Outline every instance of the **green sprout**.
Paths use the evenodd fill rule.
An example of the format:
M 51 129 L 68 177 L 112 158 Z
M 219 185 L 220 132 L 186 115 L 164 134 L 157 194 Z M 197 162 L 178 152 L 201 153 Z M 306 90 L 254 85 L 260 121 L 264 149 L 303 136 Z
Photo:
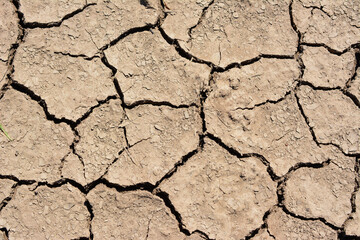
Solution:
M 11 142 L 12 140 L 11 138 L 4 129 L 0 123 L 0 129 Z

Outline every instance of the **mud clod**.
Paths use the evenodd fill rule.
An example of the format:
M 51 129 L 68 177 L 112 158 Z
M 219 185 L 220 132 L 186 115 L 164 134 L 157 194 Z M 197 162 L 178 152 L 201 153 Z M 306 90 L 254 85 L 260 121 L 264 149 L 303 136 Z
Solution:
M 161 240 L 297 240 L 347 240 L 360 239 L 360 35 L 359 0 L 141 0 L 0 0 L 0 240 L 45 239 L 90 240 L 102 239 Z

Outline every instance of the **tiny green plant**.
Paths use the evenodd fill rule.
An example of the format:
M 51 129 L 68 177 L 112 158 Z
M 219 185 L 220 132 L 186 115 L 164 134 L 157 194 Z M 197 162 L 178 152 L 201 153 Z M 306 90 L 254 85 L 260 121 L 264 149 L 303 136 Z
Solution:
M 11 138 L 4 129 L 0 123 L 0 129 L 11 142 L 12 140 Z

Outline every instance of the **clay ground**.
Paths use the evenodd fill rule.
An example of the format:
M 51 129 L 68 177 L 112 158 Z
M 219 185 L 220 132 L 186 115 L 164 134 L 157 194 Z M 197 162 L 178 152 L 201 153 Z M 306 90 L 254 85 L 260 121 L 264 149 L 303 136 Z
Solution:
M 11 139 L 0 133 L 0 240 L 85 239 L 195 240 L 208 239 L 227 240 L 360 239 L 360 193 L 359 189 L 360 143 L 360 0 L 86 0 L 0 0 L 0 123 Z

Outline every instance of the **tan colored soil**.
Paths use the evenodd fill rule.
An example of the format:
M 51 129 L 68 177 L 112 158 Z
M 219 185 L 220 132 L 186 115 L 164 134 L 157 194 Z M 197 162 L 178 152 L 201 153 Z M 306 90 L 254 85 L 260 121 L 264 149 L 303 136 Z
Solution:
M 115 75 L 118 80 L 124 95 L 124 100 L 126 104 L 131 104 L 138 101 L 145 100 L 157 101 L 158 102 L 164 101 L 169 102 L 175 105 L 199 103 L 199 96 L 201 88 L 208 82 L 210 72 L 210 68 L 203 64 L 197 64 L 189 61 L 181 57 L 172 46 L 167 43 L 158 30 L 154 30 L 133 34 L 123 39 L 118 43 L 105 51 L 110 64 L 120 70 Z
M 158 240 L 273 240 L 339 240 L 360 239 L 360 0 L 112 0 L 0 0 L 0 125 L 7 133 L 0 131 L 0 240 L 85 240 L 101 239 Z
M 35 185 L 23 186 L 18 187 L 12 199 L 7 206 L 2 210 L 0 218 L 0 227 L 6 226 L 11 231 L 10 238 L 19 239 L 71 239 L 80 236 L 85 236 L 89 235 L 89 213 L 84 205 L 85 198 L 78 189 L 68 184 L 56 188 L 50 188 L 43 186 L 36 187 Z

